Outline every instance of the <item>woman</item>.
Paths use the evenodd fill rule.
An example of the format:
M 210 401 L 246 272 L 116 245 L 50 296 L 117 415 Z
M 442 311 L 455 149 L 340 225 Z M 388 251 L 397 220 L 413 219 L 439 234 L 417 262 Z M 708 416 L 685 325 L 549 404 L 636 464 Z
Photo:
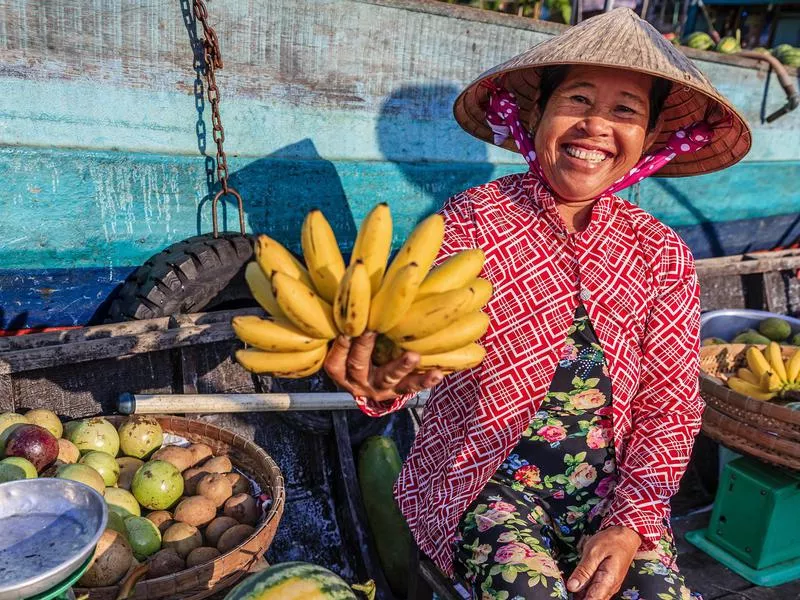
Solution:
M 472 135 L 522 152 L 531 169 L 469 190 L 450 199 L 441 212 L 447 225 L 441 258 L 466 248 L 481 247 L 486 255 L 484 274 L 496 289 L 487 309 L 492 323 L 483 341 L 488 354 L 481 367 L 443 377 L 442 372 L 413 373 L 418 357 L 411 352 L 380 368 L 370 364 L 375 335 L 337 340 L 325 364 L 328 374 L 355 397 L 364 412 L 376 416 L 400 409 L 415 391 L 434 388 L 425 410 L 424 421 L 396 485 L 396 498 L 419 546 L 445 573 L 461 575 L 472 583 L 476 597 L 506 599 L 581 598 L 585 600 L 690 598 L 690 594 L 677 570 L 669 525 L 669 502 L 687 465 L 703 407 L 698 394 L 699 292 L 691 251 L 670 228 L 612 193 L 651 174 L 686 176 L 734 165 L 750 148 L 750 133 L 744 121 L 689 61 L 629 9 L 618 9 L 586 21 L 485 73 L 461 94 L 455 104 L 456 119 Z

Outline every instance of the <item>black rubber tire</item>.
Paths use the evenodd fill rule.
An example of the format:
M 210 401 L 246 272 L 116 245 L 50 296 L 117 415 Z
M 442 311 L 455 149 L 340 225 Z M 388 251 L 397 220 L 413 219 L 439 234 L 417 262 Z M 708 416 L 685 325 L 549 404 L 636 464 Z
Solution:
M 214 238 L 211 234 L 196 236 L 176 243 L 150 258 L 130 275 L 112 298 L 104 320 L 110 322 L 156 318 L 175 314 L 254 305 L 244 278 L 244 268 L 253 256 L 253 239 L 238 233 L 225 232 Z

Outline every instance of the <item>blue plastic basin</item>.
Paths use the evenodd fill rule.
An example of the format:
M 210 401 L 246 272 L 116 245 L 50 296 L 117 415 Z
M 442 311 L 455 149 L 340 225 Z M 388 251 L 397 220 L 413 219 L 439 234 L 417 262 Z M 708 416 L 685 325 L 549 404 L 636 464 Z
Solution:
M 778 317 L 788 322 L 792 329 L 792 335 L 800 333 L 800 319 L 766 311 L 743 309 L 725 309 L 721 310 L 710 311 L 701 315 L 700 326 L 700 339 L 715 337 L 730 341 L 741 331 L 749 328 L 757 330 L 759 322 L 769 317 Z

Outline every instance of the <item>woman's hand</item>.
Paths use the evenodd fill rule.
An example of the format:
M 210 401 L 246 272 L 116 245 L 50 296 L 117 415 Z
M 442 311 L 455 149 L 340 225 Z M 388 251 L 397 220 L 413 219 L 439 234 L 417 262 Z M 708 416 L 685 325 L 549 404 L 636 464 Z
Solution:
M 641 543 L 640 535 L 628 527 L 615 526 L 603 530 L 591 537 L 584 548 L 581 560 L 566 583 L 568 591 L 575 593 L 576 600 L 609 600 L 621 588 L 634 557 Z
M 435 386 L 443 379 L 443 374 L 439 369 L 420 373 L 413 372 L 419 361 L 419 354 L 408 352 L 380 367 L 374 365 L 371 359 L 377 334 L 369 332 L 355 338 L 340 336 L 336 339 L 325 360 L 324 367 L 329 376 L 342 388 L 355 396 L 361 396 L 375 402 L 385 402 L 403 394 L 414 393 Z

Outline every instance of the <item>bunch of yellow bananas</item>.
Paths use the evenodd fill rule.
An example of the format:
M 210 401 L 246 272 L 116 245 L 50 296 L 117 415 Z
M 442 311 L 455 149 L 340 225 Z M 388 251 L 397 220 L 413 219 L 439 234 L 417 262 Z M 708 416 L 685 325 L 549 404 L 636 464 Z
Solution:
M 349 265 L 345 266 L 334 232 L 321 211 L 313 209 L 306 217 L 300 234 L 305 266 L 279 243 L 265 235 L 258 236 L 255 250 L 256 260 L 247 265 L 245 276 L 254 298 L 270 314 L 271 320 L 249 315 L 236 317 L 231 322 L 236 335 L 251 348 L 236 351 L 237 361 L 249 371 L 290 378 L 305 377 L 318 371 L 324 362 L 330 340 L 341 334 L 353 337 L 368 331 L 380 333 L 374 360 L 383 362 L 407 350 L 421 354 L 420 370 L 439 368 L 449 372 L 471 368 L 483 361 L 485 350 L 476 342 L 488 329 L 489 317 L 481 311 L 492 294 L 492 284 L 478 276 L 484 264 L 484 253 L 477 249 L 461 251 L 430 271 L 443 240 L 444 222 L 441 216 L 434 215 L 419 223 L 387 268 L 392 238 L 392 221 L 388 205 L 379 204 L 367 215 L 359 230 Z
M 764 353 L 755 346 L 750 346 L 746 353 L 747 368 L 740 368 L 736 375 L 728 378 L 727 383 L 730 388 L 738 392 L 758 400 L 767 401 L 791 391 L 800 390 L 800 348 L 795 351 L 789 359 L 783 359 L 780 345 L 773 341 L 768 344 Z

